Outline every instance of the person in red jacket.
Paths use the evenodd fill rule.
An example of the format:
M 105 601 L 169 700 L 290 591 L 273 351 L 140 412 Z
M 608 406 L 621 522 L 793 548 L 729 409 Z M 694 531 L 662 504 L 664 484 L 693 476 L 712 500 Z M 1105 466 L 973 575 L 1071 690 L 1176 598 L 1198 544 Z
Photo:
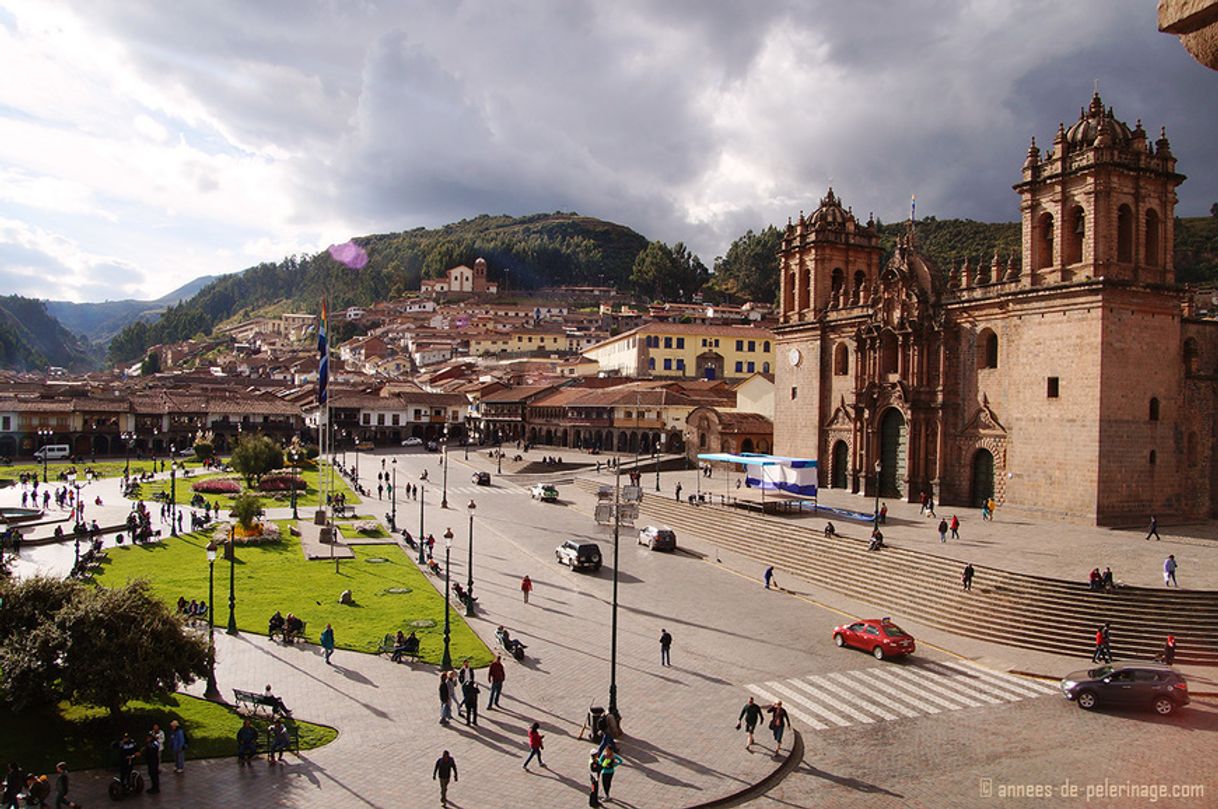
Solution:
M 958 530 L 959 532 L 960 523 L 958 516 L 953 514 L 950 523 L 951 538 L 958 541 L 959 537 Z
M 527 770 L 530 762 L 536 758 L 540 767 L 547 768 L 542 760 L 543 738 L 539 731 L 540 724 L 535 722 L 531 725 L 528 735 L 528 743 L 530 748 L 530 752 L 523 765 L 523 769 Z
M 490 685 L 490 693 L 487 705 L 487 710 L 491 710 L 500 704 L 501 695 L 503 684 L 505 680 L 505 671 L 500 655 L 496 655 L 495 659 L 490 666 L 488 672 L 488 678 Z
M 533 584 L 529 576 L 525 575 L 522 579 L 520 584 L 520 588 L 522 592 L 524 604 L 528 604 L 530 594 L 533 588 Z

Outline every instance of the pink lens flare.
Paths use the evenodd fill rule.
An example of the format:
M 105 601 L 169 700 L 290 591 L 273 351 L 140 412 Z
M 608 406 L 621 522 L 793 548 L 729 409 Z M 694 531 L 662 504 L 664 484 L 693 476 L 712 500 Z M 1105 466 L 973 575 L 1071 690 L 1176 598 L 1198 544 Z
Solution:
M 337 262 L 351 269 L 360 269 L 366 266 L 369 260 L 366 251 L 352 240 L 338 245 L 331 245 L 328 249 L 330 256 Z

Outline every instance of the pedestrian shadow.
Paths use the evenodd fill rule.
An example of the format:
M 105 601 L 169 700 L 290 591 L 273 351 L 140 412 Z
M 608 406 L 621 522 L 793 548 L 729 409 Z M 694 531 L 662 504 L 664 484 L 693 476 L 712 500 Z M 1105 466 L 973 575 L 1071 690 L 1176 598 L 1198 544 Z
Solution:
M 478 743 L 506 756 L 514 756 L 515 752 L 507 746 L 512 741 L 503 734 L 494 731 L 488 730 L 481 725 L 475 726 L 468 726 L 454 719 L 449 729 Z
M 370 686 L 379 689 L 380 686 L 365 675 L 358 671 L 336 664 L 330 666 L 346 678 L 362 685 Z
M 813 777 L 828 781 L 853 791 L 868 794 L 877 794 L 900 799 L 904 799 L 905 796 L 882 787 L 847 775 L 837 775 L 828 771 L 819 769 L 809 764 L 805 761 L 801 761 L 800 765 L 796 768 L 796 772 L 801 772 Z
M 350 699 L 378 718 L 389 719 L 389 715 L 381 709 L 355 697 L 300 666 L 284 658 L 274 654 L 271 650 L 251 641 L 246 634 L 240 634 L 238 638 L 260 653 L 270 657 L 342 696 Z
M 730 782 L 745 783 L 744 779 L 723 772 L 700 762 L 689 759 L 657 746 L 642 738 L 625 735 L 620 739 L 624 757 L 644 773 L 654 773 L 653 779 L 666 784 L 696 788 L 700 788 L 695 784 L 690 784 L 645 766 L 651 763 L 672 762 L 694 773 L 703 774 L 709 773 Z
M 579 792 L 586 792 L 589 787 L 585 783 L 561 774 L 551 769 L 547 767 L 534 770 L 526 770 L 526 774 L 541 775 L 557 781 Z
M 715 676 L 705 674 L 695 669 L 689 669 L 678 666 L 669 666 L 675 670 L 690 675 L 707 682 L 717 685 L 732 686 L 731 682 Z

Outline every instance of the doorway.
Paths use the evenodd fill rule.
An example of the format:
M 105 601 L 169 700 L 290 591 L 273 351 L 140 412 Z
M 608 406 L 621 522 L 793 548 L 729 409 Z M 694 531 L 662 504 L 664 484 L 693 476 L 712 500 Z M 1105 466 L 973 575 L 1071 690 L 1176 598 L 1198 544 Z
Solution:
M 884 415 L 881 422 L 880 437 L 880 456 L 881 466 L 879 484 L 880 497 L 901 498 L 900 483 L 904 480 L 906 472 L 906 423 L 901 411 L 891 407 Z

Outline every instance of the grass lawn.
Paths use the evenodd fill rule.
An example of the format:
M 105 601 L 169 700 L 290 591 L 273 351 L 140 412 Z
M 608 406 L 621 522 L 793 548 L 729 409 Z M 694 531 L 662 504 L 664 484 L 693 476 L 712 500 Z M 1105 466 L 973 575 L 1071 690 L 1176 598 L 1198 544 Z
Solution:
M 125 460 L 106 460 L 93 463 L 86 461 L 75 466 L 82 476 L 86 468 L 93 470 L 97 477 L 102 478 L 121 477 L 127 467 Z M 25 462 L 7 466 L 0 466 L 0 478 L 9 478 L 18 479 L 22 473 L 36 474 L 41 481 L 43 468 L 41 463 Z M 152 471 L 160 471 L 159 461 L 168 459 L 161 458 L 157 460 L 155 470 L 153 460 L 131 460 L 130 468 L 133 475 Z M 73 465 L 65 460 L 48 461 L 47 471 L 50 482 L 55 482 L 59 480 L 58 476 Z M 201 467 L 201 463 L 193 457 L 185 460 L 185 465 L 192 469 Z
M 389 532 L 377 521 L 375 531 L 358 531 L 355 527 L 357 523 L 364 522 L 376 522 L 369 517 L 350 521 L 338 521 L 336 524 L 344 538 L 361 538 L 370 539 L 374 538 L 385 539 L 391 538 Z
M 201 480 L 228 477 L 240 480 L 240 475 L 234 472 L 228 473 L 211 473 L 203 475 L 193 475 L 188 478 L 179 477 L 177 481 L 177 498 L 180 505 L 187 507 L 194 493 L 191 488 L 192 484 Z M 308 489 L 297 494 L 298 509 L 314 508 L 319 504 L 318 483 L 318 469 L 304 469 L 301 473 Z M 157 493 L 163 493 L 168 496 L 172 482 L 168 480 L 159 480 L 141 484 L 139 500 L 151 501 Z M 270 493 L 254 492 L 262 498 L 266 507 L 288 507 L 291 503 L 290 492 L 278 492 Z M 345 495 L 349 504 L 354 505 L 363 503 L 340 476 L 334 475 L 334 486 L 336 491 Z M 232 507 L 233 497 L 229 495 L 204 493 L 204 497 L 210 502 L 218 503 L 222 509 L 228 510 Z
M 143 736 L 155 722 L 168 733 L 169 721 L 177 719 L 187 734 L 187 759 L 236 756 L 235 736 L 244 719 L 227 706 L 179 694 L 174 694 L 156 703 L 134 702 L 128 704 L 116 724 L 112 724 L 106 709 L 61 704 L 57 710 L 31 710 L 18 714 L 11 713 L 7 707 L 0 708 L 0 724 L 6 731 L 0 735 L 0 761 L 19 763 L 24 771 L 48 775 L 54 782 L 54 766 L 59 761 L 65 761 L 71 771 L 102 767 L 117 768 L 117 757 L 111 746 L 126 729 L 142 746 Z M 312 749 L 332 742 L 339 734 L 334 728 L 289 719 L 286 724 L 296 727 L 301 749 Z M 255 718 L 254 722 L 260 731 L 260 744 L 264 743 L 266 722 Z
M 333 624 L 338 648 L 374 653 L 385 634 L 414 630 L 420 639 L 422 660 L 439 664 L 443 653 L 444 598 L 411 558 L 397 545 L 352 546 L 356 559 L 341 561 L 338 574 L 329 560 L 306 561 L 297 538 L 290 536 L 286 521 L 281 526 L 284 540 L 276 545 L 238 547 L 235 575 L 236 615 L 240 630 L 266 635 L 267 620 L 275 610 L 294 613 L 307 622 L 306 638 L 315 643 L 327 623 Z M 207 599 L 208 571 L 205 548 L 211 536 L 201 531 L 154 544 L 113 548 L 95 580 L 102 585 L 120 585 L 140 577 L 151 582 L 154 592 L 167 603 L 176 605 L 178 597 Z M 452 611 L 451 653 L 454 660 L 470 657 L 474 666 L 488 665 L 494 655 L 461 618 L 455 602 Z M 221 554 L 216 561 L 216 624 L 226 624 L 228 565 Z M 340 593 L 350 588 L 356 602 L 349 607 L 337 603 Z

